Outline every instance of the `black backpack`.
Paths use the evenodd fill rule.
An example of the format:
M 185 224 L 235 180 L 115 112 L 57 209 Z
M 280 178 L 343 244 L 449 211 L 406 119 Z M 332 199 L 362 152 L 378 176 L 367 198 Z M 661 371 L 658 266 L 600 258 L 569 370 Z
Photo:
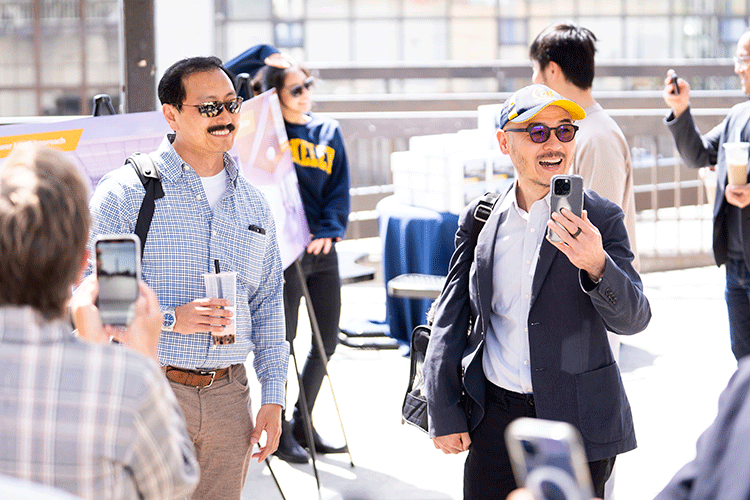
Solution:
M 159 173 L 155 163 L 149 154 L 135 153 L 126 159 L 125 165 L 129 164 L 134 168 L 146 191 L 138 216 L 135 227 L 134 233 L 139 236 L 141 243 L 141 251 L 142 257 L 155 208 L 155 200 L 164 197 L 164 193 L 161 182 Z
M 413 425 L 429 433 L 428 420 L 427 401 L 424 388 L 423 366 L 431 332 L 432 321 L 428 319 L 428 324 L 415 327 L 412 333 L 410 345 L 410 370 L 409 381 L 402 407 L 402 421 Z M 501 193 L 486 193 L 480 200 L 474 212 L 474 219 L 471 237 L 472 247 L 476 246 L 478 236 L 497 202 L 501 198 Z

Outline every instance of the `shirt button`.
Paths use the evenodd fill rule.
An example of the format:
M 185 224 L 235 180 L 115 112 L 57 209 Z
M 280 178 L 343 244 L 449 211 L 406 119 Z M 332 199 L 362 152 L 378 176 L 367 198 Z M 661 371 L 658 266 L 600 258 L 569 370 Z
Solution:
M 184 171 L 188 171 L 189 170 L 189 166 L 187 164 L 183 164 L 183 167 L 182 167 Z
M 212 234 L 214 237 L 217 236 L 217 231 L 214 230 L 213 232 L 212 230 Z
M 531 228 L 530 231 L 532 233 L 536 230 L 533 228 Z
M 529 365 L 529 361 L 527 360 L 525 360 L 524 363 L 524 365 L 528 366 Z
M 203 199 L 202 198 L 202 196 L 203 195 L 200 194 L 196 195 L 196 199 L 199 200 Z
M 530 297 L 529 294 L 525 294 L 525 298 L 529 299 L 528 298 Z
M 526 263 L 528 265 L 530 265 L 531 261 L 529 260 L 527 260 Z

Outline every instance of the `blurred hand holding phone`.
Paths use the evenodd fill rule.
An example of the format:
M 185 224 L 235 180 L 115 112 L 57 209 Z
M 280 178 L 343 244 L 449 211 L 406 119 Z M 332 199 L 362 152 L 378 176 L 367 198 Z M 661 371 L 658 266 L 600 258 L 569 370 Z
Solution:
M 536 500 L 591 500 L 594 491 L 581 436 L 571 424 L 534 418 L 519 418 L 510 424 L 506 430 L 505 437 L 508 450 L 517 484 L 528 489 Z

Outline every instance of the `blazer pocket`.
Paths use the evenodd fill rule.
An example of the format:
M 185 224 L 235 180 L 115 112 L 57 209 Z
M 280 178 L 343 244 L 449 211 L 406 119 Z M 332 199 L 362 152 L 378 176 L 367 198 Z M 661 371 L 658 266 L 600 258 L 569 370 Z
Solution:
M 618 442 L 627 437 L 626 427 L 632 427 L 632 419 L 630 409 L 621 380 L 616 362 L 602 368 L 588 372 L 575 375 L 579 428 L 584 438 L 592 443 L 603 444 Z

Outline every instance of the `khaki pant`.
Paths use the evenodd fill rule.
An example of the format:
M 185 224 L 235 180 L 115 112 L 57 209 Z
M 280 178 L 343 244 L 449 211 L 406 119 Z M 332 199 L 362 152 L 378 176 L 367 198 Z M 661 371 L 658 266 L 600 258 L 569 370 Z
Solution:
M 243 364 L 232 366 L 228 375 L 214 382 L 209 388 L 196 388 L 169 381 L 185 416 L 188 432 L 193 442 L 200 467 L 200 481 L 192 499 L 201 500 L 240 500 L 251 456 L 252 448 L 250 440 L 254 425 L 251 410 L 247 375 Z

